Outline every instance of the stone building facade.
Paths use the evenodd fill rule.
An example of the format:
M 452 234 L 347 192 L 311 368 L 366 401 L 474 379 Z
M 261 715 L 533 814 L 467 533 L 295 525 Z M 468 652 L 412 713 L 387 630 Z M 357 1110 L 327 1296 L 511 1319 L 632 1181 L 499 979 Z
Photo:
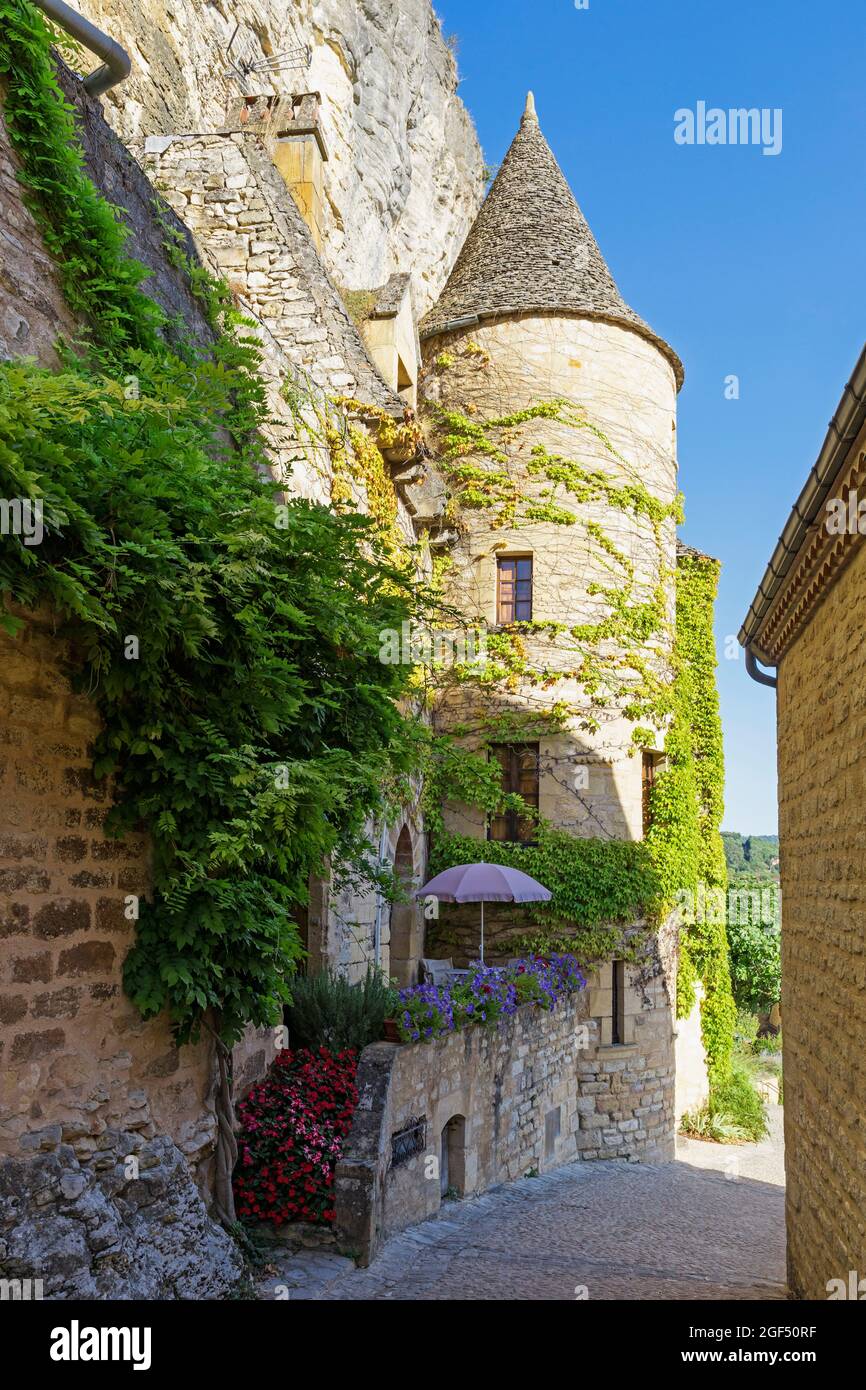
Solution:
M 534 802 L 546 823 L 578 837 L 640 841 L 645 833 L 647 758 L 632 743 L 636 719 L 629 711 L 628 683 L 602 701 L 586 691 L 574 628 L 603 621 L 612 570 L 635 602 L 659 601 L 658 625 L 638 654 L 663 679 L 670 663 L 676 553 L 676 400 L 683 373 L 677 355 L 626 305 L 540 128 L 531 95 L 521 125 L 439 299 L 421 322 L 424 380 L 432 447 L 453 465 L 457 496 L 466 465 L 473 486 L 500 488 L 503 504 L 457 506 L 445 582 L 448 601 L 491 633 L 513 630 L 520 664 L 513 677 L 481 689 L 469 683 L 446 687 L 433 715 L 440 731 L 459 729 L 467 747 L 479 747 L 481 728 L 499 716 L 525 727 Z M 624 1065 L 647 1068 L 663 1091 L 672 1153 L 674 1117 L 676 929 L 670 924 L 651 944 L 653 987 L 642 986 L 638 969 L 609 961 L 590 982 L 590 1006 L 600 1046 L 598 1070 L 635 1041 L 636 1019 L 653 1035 L 652 1056 Z M 477 909 L 442 907 L 437 925 L 428 927 L 428 951 L 464 962 L 477 952 Z M 487 959 L 507 958 L 516 929 L 533 923 L 520 909 L 492 904 L 486 914 Z M 482 840 L 521 836 L 495 827 L 481 809 L 448 802 L 445 831 Z M 613 502 L 614 493 L 636 483 L 645 488 L 658 508 L 658 521 Z M 557 485 L 536 465 L 539 458 L 562 477 L 576 458 L 581 472 L 574 486 Z M 505 420 L 478 449 L 478 427 L 491 420 Z M 660 728 L 652 760 L 663 759 L 664 731 Z M 514 605 L 512 574 L 525 588 Z M 607 480 L 600 488 L 583 481 L 594 474 Z M 627 1150 L 627 1131 L 621 1129 L 616 1145 Z M 616 642 L 601 644 L 616 662 Z M 567 718 L 544 722 L 561 706 Z M 623 998 L 615 1002 L 614 971 Z
M 0 1058 L 0 1250 L 5 1278 L 40 1276 L 47 1297 L 203 1297 L 224 1295 L 241 1272 L 236 1246 L 210 1217 L 216 1117 L 217 1065 L 211 1042 L 176 1049 L 167 1020 L 143 1022 L 123 993 L 121 971 L 135 925 L 124 914 L 127 894 L 148 894 L 150 848 L 146 835 L 108 841 L 101 832 L 112 790 L 90 775 L 90 748 L 100 726 L 93 705 L 72 690 L 53 614 L 26 613 L 26 630 L 16 639 L 0 636 L 0 786 Z M 298 191 L 281 171 L 276 148 L 252 121 L 228 129 L 225 91 L 202 134 L 173 141 L 143 107 L 138 112 L 142 164 L 159 164 L 152 184 L 75 77 L 60 66 L 61 84 L 76 110 L 87 172 L 128 223 L 130 252 L 152 272 L 145 286 L 181 332 L 206 345 L 211 332 L 177 251 L 227 276 L 238 303 L 257 323 L 265 357 L 272 419 L 267 440 L 275 472 L 290 493 L 328 501 L 333 483 L 328 453 L 315 433 L 323 412 L 343 435 L 351 423 L 375 436 L 385 422 L 402 425 L 407 403 L 381 375 L 319 255 Z M 55 340 L 76 333 L 56 268 L 24 203 L 6 128 L 0 118 L 0 352 L 56 365 Z M 389 970 L 389 905 L 372 894 L 340 897 L 323 878 L 314 882 L 304 928 L 312 965 L 330 964 L 357 975 L 373 959 Z M 450 153 L 458 195 L 442 216 L 459 233 L 459 206 L 474 207 L 481 192 L 477 143 L 454 91 L 450 55 L 441 72 L 447 91 L 432 83 L 411 93 L 420 124 L 434 118 L 426 103 L 453 105 L 466 147 Z M 397 525 L 413 542 L 439 515 L 424 470 L 398 441 L 383 464 L 395 474 Z M 383 856 L 398 862 L 405 877 L 423 875 L 424 845 L 416 807 L 408 806 L 395 825 L 371 827 Z M 263 1074 L 275 1054 L 275 1036 L 251 1031 L 233 1050 L 235 1095 Z M 428 185 L 437 178 L 422 147 L 413 154 L 413 177 Z M 401 949 L 421 953 L 414 920 L 397 923 Z M 346 165 L 329 195 L 350 198 Z M 136 12 L 150 36 L 157 32 L 152 12 Z M 399 241 L 399 210 L 392 210 L 389 235 Z M 367 506 L 363 484 L 353 482 L 357 504 Z M 150 101 L 161 96 L 149 80 Z
M 592 623 L 604 612 L 605 565 L 585 533 L 544 520 L 492 528 L 483 513 L 455 516 L 448 474 L 414 433 L 415 407 L 489 415 L 558 399 L 595 423 L 581 438 L 585 459 L 623 487 L 636 477 L 663 511 L 676 495 L 676 393 L 683 377 L 678 357 L 623 301 L 530 109 L 481 215 L 482 156 L 457 90 L 454 63 L 428 0 L 391 0 L 362 8 L 341 0 L 236 5 L 230 24 L 221 7 L 79 0 L 78 8 L 130 49 L 133 73 L 99 108 L 65 70 L 62 84 L 76 108 L 89 175 L 130 226 L 130 252 L 153 272 L 145 286 L 181 331 L 206 344 L 210 330 L 176 251 L 223 275 L 262 343 L 269 411 L 266 439 L 275 475 L 289 494 L 331 503 L 337 481 L 328 433 L 361 429 L 379 449 L 394 495 L 397 529 L 424 571 L 450 546 L 448 597 L 466 620 L 498 627 L 499 560 L 532 555 L 534 616 L 542 623 Z M 216 1125 L 216 1057 L 209 1041 L 177 1051 L 165 1020 L 143 1023 L 123 994 L 121 969 L 134 930 L 123 911 L 125 895 L 149 891 L 148 837 L 109 842 L 101 831 L 111 792 L 89 776 L 89 749 L 99 727 L 88 699 L 72 691 L 50 613 L 28 614 L 25 636 L 0 639 L 2 733 L 0 839 L 0 1195 L 8 1275 L 26 1276 L 26 1251 L 39 1250 L 53 1296 L 205 1297 L 227 1291 L 240 1268 L 234 1246 L 208 1216 Z M 407 1047 L 394 1058 L 384 1136 L 426 1089 L 437 1143 L 458 1112 L 478 1126 L 475 1188 L 515 1174 L 530 1153 L 543 1162 L 607 1156 L 673 1156 L 676 924 L 666 924 L 640 970 L 607 961 L 577 1005 L 589 1042 L 570 1056 L 565 1033 L 577 1015 L 543 1021 L 531 1059 L 525 1020 L 496 1042 L 472 1037 L 446 1044 L 441 1078 L 427 1069 L 437 1053 Z M 425 829 L 418 786 L 408 805 L 368 834 L 404 887 L 404 901 L 391 906 L 378 893 L 341 892 L 325 869 L 313 882 L 301 926 L 311 969 L 329 965 L 356 979 L 372 964 L 407 985 L 436 943 L 411 895 L 427 874 Z M 629 755 L 634 720 L 611 698 L 591 733 L 578 721 L 539 741 L 539 810 L 554 824 L 579 836 L 638 840 L 644 832 L 642 757 Z M 76 331 L 55 267 L 23 202 L 5 127 L 0 119 L 0 353 L 56 364 L 55 339 Z M 585 512 L 626 559 L 635 596 L 657 594 L 671 616 L 676 539 L 667 510 L 656 528 L 595 500 Z M 274 1056 L 274 1037 L 250 1031 L 233 1053 L 236 1095 L 260 1077 Z M 486 1093 L 502 1076 L 520 1121 L 495 1153 L 484 1136 Z M 572 447 L 570 429 L 550 416 L 533 420 L 527 443 L 554 457 Z M 565 643 L 557 651 L 558 698 L 579 707 L 584 693 Z M 551 1138 L 523 1095 L 542 1076 L 561 1129 Z M 548 693 L 520 680 L 504 698 L 506 709 L 550 708 Z M 483 839 L 487 823 L 469 807 L 448 807 L 448 827 Z M 463 695 L 453 691 L 434 711 L 441 730 L 464 718 Z M 640 655 L 656 673 L 668 670 L 667 640 L 652 638 Z M 365 511 L 373 507 L 363 479 L 351 478 L 352 499 Z M 520 479 L 525 499 L 542 502 L 542 484 Z
M 148 892 L 150 847 L 144 834 L 118 843 L 102 834 L 111 790 L 91 776 L 90 747 L 100 727 L 94 707 L 85 695 L 73 692 L 53 613 L 26 613 L 26 627 L 16 638 L 0 635 L 0 787 L 0 1194 L 0 1244 L 4 1277 L 42 1277 L 46 1297 L 218 1295 L 236 1280 L 242 1267 L 233 1243 L 208 1216 L 215 1133 L 215 1059 L 209 1043 L 177 1050 L 166 1019 L 145 1023 L 122 992 L 121 969 L 135 929 L 124 913 L 126 895 Z M 23 199 L 5 125 L 0 118 L 0 352 L 55 365 L 58 336 L 73 337 L 77 326 L 63 299 L 58 274 Z M 133 253 L 153 271 L 149 290 L 167 312 L 178 316 L 205 342 L 209 331 L 183 277 L 164 252 L 163 231 L 153 217 L 153 189 L 71 78 L 65 87 L 79 109 L 88 167 L 102 188 L 126 208 Z M 243 1076 L 249 1056 L 261 1055 L 263 1069 L 273 1055 L 272 1039 L 251 1037 L 239 1046 L 238 1074 Z
M 384 284 L 396 273 L 410 273 L 419 314 L 437 298 L 484 191 L 484 163 L 470 116 L 457 92 L 456 63 L 429 0 L 394 0 L 362 5 L 346 0 L 242 0 L 227 6 L 197 1 L 73 0 L 73 6 L 124 46 L 133 60 L 131 76 L 103 99 L 107 118 L 126 145 L 136 148 L 149 136 L 200 135 L 223 128 L 245 99 L 319 95 L 321 137 L 327 156 L 321 167 L 321 242 L 324 264 L 341 288 L 362 292 Z
M 866 1273 L 866 1169 L 862 1158 L 866 1089 L 858 1045 L 866 1030 L 866 855 L 862 827 L 862 798 L 866 766 L 866 680 L 861 617 L 866 596 L 866 557 L 859 499 L 866 493 L 866 353 L 864 349 L 840 401 L 818 459 L 795 506 L 740 633 L 753 675 L 777 687 L 780 864 L 782 909 L 782 1010 L 785 1044 L 785 1131 L 789 1284 L 796 1297 L 824 1300 L 836 1278 L 848 1286 L 850 1271 Z M 773 679 L 756 663 L 777 668 Z

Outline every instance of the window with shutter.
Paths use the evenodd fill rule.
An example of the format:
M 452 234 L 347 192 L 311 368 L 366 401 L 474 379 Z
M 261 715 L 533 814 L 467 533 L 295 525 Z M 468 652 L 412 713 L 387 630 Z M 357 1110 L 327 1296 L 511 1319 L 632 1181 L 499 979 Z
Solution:
M 537 810 L 539 803 L 539 744 L 509 744 L 492 746 L 491 754 L 499 763 L 502 770 L 502 787 L 505 792 L 519 794 L 527 804 Z M 488 839 L 497 841 L 526 843 L 533 842 L 535 835 L 535 821 L 510 810 L 490 818 L 488 829 Z
M 504 626 L 516 622 L 528 622 L 532 620 L 533 606 L 533 558 L 528 556 L 500 558 L 497 563 L 497 625 Z

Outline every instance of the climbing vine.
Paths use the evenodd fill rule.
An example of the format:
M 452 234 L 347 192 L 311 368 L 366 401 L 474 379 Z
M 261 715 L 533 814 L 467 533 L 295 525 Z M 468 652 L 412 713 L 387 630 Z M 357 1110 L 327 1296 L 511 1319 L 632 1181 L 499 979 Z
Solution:
M 432 400 L 427 405 L 442 467 L 451 489 L 450 514 L 456 522 L 466 512 L 486 511 L 491 530 L 543 523 L 582 530 L 592 569 L 600 576 L 587 583 L 586 593 L 600 614 L 593 622 L 515 622 L 488 637 L 488 664 L 474 675 L 478 685 L 551 689 L 556 683 L 573 682 L 585 699 L 569 711 L 577 729 L 597 733 L 603 712 L 616 705 L 633 724 L 635 747 L 652 740 L 650 729 L 662 729 L 671 712 L 670 675 L 659 654 L 671 641 L 670 593 L 674 575 L 665 560 L 665 529 L 681 519 L 681 498 L 666 504 L 654 496 L 601 429 L 576 404 L 557 397 L 526 408 L 483 419 Z M 598 520 L 599 503 L 610 512 L 620 511 L 649 532 L 649 546 L 654 556 L 652 582 L 637 574 L 635 563 Z M 606 468 L 586 464 L 527 439 L 527 432 L 538 420 L 553 423 L 574 438 L 576 448 L 582 435 L 591 438 L 621 475 L 620 482 Z M 486 352 L 470 342 L 460 355 L 475 358 L 481 370 L 490 363 Z M 450 353 L 435 359 L 441 374 L 457 360 Z
M 54 79 L 49 28 L 26 0 L 0 0 L 0 76 L 8 87 L 6 114 L 29 203 L 62 272 L 68 300 L 85 327 L 84 340 L 55 373 L 25 361 L 0 363 L 0 493 L 35 499 L 43 506 L 45 534 L 39 547 L 8 537 L 0 558 L 4 629 L 14 634 L 27 622 L 21 611 L 51 605 L 68 646 L 72 679 L 95 700 L 104 726 L 94 749 L 94 777 L 112 777 L 116 800 L 105 829 L 118 836 L 144 825 L 153 846 L 153 894 L 141 905 L 124 977 L 127 992 L 147 1017 L 167 1008 L 180 1042 L 195 1037 L 208 1014 L 225 1043 L 237 1039 L 245 1025 L 279 1022 L 300 945 L 292 914 L 305 897 L 309 875 L 330 856 L 367 875 L 364 823 L 398 796 L 418 754 L 414 725 L 399 709 L 409 672 L 379 660 L 379 633 L 413 618 L 421 601 L 402 567 L 393 564 L 375 522 L 297 500 L 286 502 L 270 480 L 258 427 L 266 419 L 257 343 L 234 312 L 226 288 L 199 271 L 191 283 L 210 314 L 215 342 L 207 350 L 167 346 L 165 318 L 139 287 L 145 271 L 126 255 L 124 224 L 84 174 L 73 116 Z
M 715 677 L 716 662 L 713 629 L 713 610 L 719 575 L 719 562 L 695 552 L 686 552 L 677 563 L 676 673 L 674 717 L 666 741 L 666 764 L 653 790 L 653 823 L 647 841 L 661 879 L 664 905 L 671 909 L 681 894 L 692 894 L 696 903 L 699 884 L 710 890 L 727 888 L 727 873 L 720 830 L 723 808 L 724 771 L 722 734 Z M 679 1018 L 688 1015 L 695 1003 L 695 983 L 701 979 L 704 989 L 701 1017 L 711 1083 L 719 1082 L 729 1071 L 736 1011 L 732 993 L 724 916 L 695 911 L 695 921 L 681 929 L 677 1008 Z
M 585 593 L 596 605 L 596 617 L 579 623 L 515 622 L 488 635 L 487 666 L 469 677 L 487 703 L 479 699 L 470 716 L 446 715 L 443 741 L 454 740 L 459 751 L 441 755 L 442 779 L 431 776 L 428 793 L 437 867 L 481 856 L 521 867 L 553 889 L 552 902 L 530 908 L 541 941 L 554 942 L 565 929 L 588 964 L 616 952 L 639 958 L 649 934 L 674 910 L 679 892 L 726 881 L 719 831 L 723 775 L 712 624 L 718 565 L 705 557 L 683 556 L 674 574 L 667 561 L 673 524 L 682 520 L 680 498 L 666 504 L 653 495 L 626 459 L 578 405 L 556 398 L 482 419 L 473 402 L 456 409 L 452 391 L 434 391 L 429 414 L 451 488 L 451 518 L 459 526 L 471 512 L 485 511 L 491 531 L 541 522 L 583 530 L 591 578 Z M 665 766 L 651 793 L 651 830 L 642 843 L 573 836 L 555 827 L 517 797 L 502 797 L 499 764 L 488 756 L 491 744 L 538 739 L 576 729 L 597 733 L 611 716 L 632 722 L 632 747 L 655 747 L 664 738 Z M 730 1060 L 733 1020 L 724 926 L 702 925 L 683 931 L 678 986 L 678 1013 L 690 1011 L 698 977 L 705 986 L 701 1023 L 712 1074 L 721 1078 Z M 448 834 L 432 803 L 437 797 L 474 806 L 488 816 L 513 808 L 535 824 L 534 845 L 484 843 Z M 648 540 L 654 578 L 637 575 L 636 565 L 602 519 L 625 515 Z M 575 445 L 556 451 L 530 434 L 541 420 Z M 440 353 L 432 370 L 444 382 L 470 347 Z M 589 440 L 606 463 L 583 461 L 580 439 Z M 527 706 L 534 691 L 545 693 L 547 710 Z M 647 932 L 637 933 L 613 927 L 644 919 Z M 473 368 L 486 371 L 490 359 L 475 349 Z
M 340 512 L 356 510 L 363 504 L 393 562 L 417 570 L 412 543 L 400 524 L 398 497 L 387 460 L 395 455 L 400 459 L 414 458 L 422 447 L 419 426 L 410 417 L 400 421 L 380 407 L 349 397 L 327 397 L 296 376 L 284 381 L 281 394 L 290 408 L 298 435 L 326 460 L 326 472 L 332 506 Z

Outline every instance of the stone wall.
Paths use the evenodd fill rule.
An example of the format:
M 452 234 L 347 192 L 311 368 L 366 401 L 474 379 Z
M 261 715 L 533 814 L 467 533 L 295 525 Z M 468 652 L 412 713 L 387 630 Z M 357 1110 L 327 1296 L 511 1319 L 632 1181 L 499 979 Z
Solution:
M 256 323 L 264 356 L 263 367 L 268 389 L 269 422 L 264 432 L 275 471 L 290 493 L 329 503 L 334 472 L 322 422 L 329 417 L 338 433 L 345 433 L 345 421 L 329 402 L 341 397 L 359 400 L 398 420 L 404 415 L 403 401 L 385 385 L 319 258 L 302 217 L 259 133 L 149 139 L 143 157 L 146 170 L 192 234 L 201 259 L 229 284 L 236 301 Z M 406 508 L 401 500 L 401 521 L 407 539 L 415 539 Z
M 204 344 L 213 338 L 201 305 L 190 290 L 189 279 L 166 251 L 166 238 L 176 236 L 188 254 L 195 257 L 195 248 L 188 230 L 158 193 L 103 118 L 99 104 L 88 98 L 75 78 L 60 64 L 57 72 L 65 97 L 74 106 L 86 172 L 97 188 L 122 214 L 128 233 L 127 252 L 148 269 L 141 288 L 162 307 L 170 321 L 183 322 L 185 332 Z M 70 340 L 79 328 L 63 297 L 58 267 L 45 247 L 38 226 L 24 202 L 22 187 L 16 176 L 19 165 L 11 144 L 2 111 L 5 93 L 0 84 L 0 247 L 0 356 L 31 356 L 48 366 L 56 365 L 55 343 L 60 335 Z
M 619 1046 L 604 1045 L 597 993 L 605 987 L 601 975 L 590 990 L 563 1000 L 550 1014 L 526 1005 L 491 1031 L 476 1027 L 426 1044 L 374 1044 L 363 1052 L 358 1073 L 359 1105 L 336 1177 L 336 1223 L 339 1239 L 368 1263 L 384 1239 L 438 1211 L 445 1188 L 452 1187 L 462 1196 L 480 1193 L 495 1184 L 580 1159 L 619 1157 L 661 1162 L 674 1157 L 672 1037 L 662 1009 L 649 1009 L 634 1016 L 633 1043 Z M 392 1137 L 423 1119 L 423 1148 L 405 1162 L 393 1163 Z
M 145 836 L 107 839 L 102 830 L 111 788 L 92 780 L 90 746 L 98 731 L 98 718 L 88 697 L 73 692 L 64 673 L 65 649 L 49 615 L 32 613 L 19 637 L 0 636 L 0 1115 L 0 1269 L 5 1277 L 41 1277 L 48 1297 L 193 1297 L 226 1291 L 239 1275 L 239 1261 L 233 1243 L 209 1219 L 206 1205 L 216 1128 L 213 1107 L 215 1076 L 211 1046 L 176 1048 L 165 1018 L 145 1023 L 122 991 L 122 964 L 135 930 L 123 911 L 128 894 L 143 895 L 149 887 L 149 846 Z
M 91 746 L 100 726 L 94 705 L 69 684 L 67 648 L 49 612 L 27 613 L 25 627 L 16 638 L 0 635 L 0 1231 L 0 1267 L 5 1277 L 42 1277 L 49 1297 L 202 1297 L 227 1290 L 239 1275 L 235 1245 L 211 1222 L 207 1211 L 214 1137 L 214 1061 L 210 1045 L 175 1048 L 166 1019 L 145 1023 L 123 993 L 122 968 L 135 928 L 124 912 L 126 897 L 148 892 L 150 847 L 145 835 L 109 840 L 102 832 L 112 790 L 91 778 Z M 62 294 L 59 274 L 23 201 L 5 125 L 0 115 L 0 353 L 55 364 L 54 341 L 77 330 Z M 193 253 L 188 234 L 154 190 L 78 85 L 63 76 L 64 86 L 77 107 L 88 170 L 103 193 L 123 206 L 130 232 L 130 251 L 152 269 L 146 290 L 200 342 L 211 336 L 199 306 L 165 248 L 166 226 L 175 228 Z M 249 1031 L 234 1059 L 236 1089 L 252 1083 L 273 1057 L 273 1039 Z
M 858 1045 L 866 1033 L 866 879 L 864 875 L 863 795 L 866 788 L 866 651 L 862 638 L 862 615 L 866 601 L 866 553 L 862 541 L 780 663 L 778 678 L 778 738 L 782 920 L 782 980 L 785 1053 L 784 1083 L 789 1285 L 797 1298 L 824 1299 L 829 1279 L 847 1279 L 850 1269 L 866 1276 L 866 1166 L 864 1162 L 863 1117 L 866 1112 L 866 1078 Z M 862 436 L 854 451 L 862 458 L 866 441 Z
M 393 903 L 371 891 L 365 892 L 346 884 L 341 889 L 331 877 L 313 878 L 305 927 L 310 973 L 329 965 L 354 983 L 364 978 L 369 964 L 377 961 L 386 977 L 396 977 L 401 986 L 417 982 L 419 961 L 423 953 L 424 924 L 422 906 L 413 899 L 414 890 L 423 882 L 426 865 L 426 838 L 417 801 L 381 833 L 381 826 L 368 826 L 369 839 L 386 863 L 393 866 L 402 892 Z
M 47 252 L 32 215 L 24 205 L 17 177 L 18 161 L 12 149 L 2 111 L 6 90 L 0 82 L 0 356 L 32 356 L 52 366 L 56 363 L 55 344 L 59 335 L 70 336 L 74 329 L 74 320 L 60 292 L 54 262 Z
M 704 994 L 703 984 L 699 980 L 695 987 L 695 1003 L 688 1017 L 676 1020 L 675 1060 L 676 1064 L 675 1073 L 676 1078 L 674 1114 L 678 1126 L 684 1114 L 700 1108 L 707 1100 L 709 1093 L 709 1084 L 706 1057 L 701 1028 L 701 1004 Z
M 192 0 L 146 0 L 73 0 L 73 5 L 128 49 L 134 66 L 128 80 L 103 98 L 110 121 L 126 142 L 154 135 L 211 133 L 223 126 L 227 110 L 246 94 L 319 92 L 322 99 L 322 128 L 330 157 L 324 166 L 323 236 L 325 261 L 342 285 L 355 290 L 381 286 L 394 272 L 411 272 L 420 314 L 435 300 L 478 208 L 484 189 L 483 161 L 472 122 L 457 92 L 456 67 L 429 0 L 298 0 L 241 0 L 229 7 Z M 296 59 L 243 76 L 233 64 L 293 53 Z M 228 48 L 235 25 L 239 27 L 231 54 Z M 310 61 L 296 50 L 309 44 Z

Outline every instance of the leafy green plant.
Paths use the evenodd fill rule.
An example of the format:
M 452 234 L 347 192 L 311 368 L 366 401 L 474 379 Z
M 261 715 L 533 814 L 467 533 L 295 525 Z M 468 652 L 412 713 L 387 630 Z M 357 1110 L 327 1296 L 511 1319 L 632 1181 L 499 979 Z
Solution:
M 715 673 L 716 660 L 713 631 L 713 611 L 719 572 L 718 562 L 695 552 L 680 556 L 677 567 L 674 715 L 665 743 L 666 763 L 652 791 L 652 824 L 646 841 L 662 881 L 662 899 L 671 904 L 680 890 L 696 892 L 698 884 L 725 889 L 727 882 L 725 858 L 719 829 L 723 807 L 724 770 L 722 737 Z M 700 979 L 705 989 L 701 1009 L 702 1037 L 706 1051 L 711 1087 L 727 1077 L 732 1053 L 736 1010 L 732 993 L 725 926 L 707 913 L 704 920 L 681 930 L 677 1002 L 678 1017 L 687 1016 L 695 1004 L 695 984 Z
M 359 1052 L 370 1043 L 382 1039 L 385 1019 L 395 1017 L 399 1004 L 399 997 L 378 969 L 368 967 L 364 980 L 351 984 L 345 977 L 327 969 L 308 976 L 299 976 L 292 982 L 292 1001 L 285 1011 L 293 1048 L 316 1048 L 322 1045 L 335 1052 L 351 1049 Z
M 0 0 L 0 75 L 8 85 L 4 114 L 12 144 L 22 161 L 21 178 L 49 249 L 55 256 L 67 303 L 92 326 L 94 338 L 112 352 L 135 348 L 157 350 L 163 316 L 155 303 L 141 294 L 139 286 L 148 271 L 125 252 L 127 232 L 114 208 L 103 199 L 85 173 L 72 114 L 55 80 L 51 49 L 54 36 L 41 13 L 25 0 Z
M 752 1051 L 758 1035 L 759 1020 L 757 1014 L 742 1008 L 738 1008 L 735 1029 L 735 1045 L 739 1051 Z
M 738 1058 L 732 1061 L 729 1076 L 715 1082 L 710 1094 L 710 1107 L 714 1115 L 722 1114 L 730 1117 L 737 1126 L 742 1129 L 750 1140 L 757 1141 L 764 1137 L 767 1132 L 766 1110 L 763 1101 L 755 1088 L 751 1074 Z
M 708 1102 L 704 1105 L 684 1114 L 681 1120 L 680 1129 L 682 1133 L 691 1137 L 722 1143 L 740 1143 L 749 1141 L 750 1136 L 746 1129 L 736 1123 L 732 1116 L 712 1109 Z
M 257 343 L 233 309 L 227 289 L 197 268 L 192 284 L 211 317 L 216 341 L 199 350 L 186 343 L 182 357 L 165 342 L 162 312 L 139 289 L 145 270 L 127 256 L 122 220 L 86 178 L 72 114 L 53 77 L 50 30 L 27 0 L 0 0 L 0 76 L 7 85 L 6 115 L 31 207 L 63 273 L 67 297 L 88 331 L 81 358 L 70 354 L 54 374 L 25 361 L 0 363 L 0 493 L 43 502 L 46 536 L 38 548 L 9 537 L 0 557 L 4 629 L 16 633 L 27 621 L 21 611 L 49 604 L 68 643 L 71 678 L 94 699 L 104 725 L 94 750 L 94 778 L 111 780 L 116 803 L 105 828 L 114 835 L 145 827 L 152 841 L 153 896 L 142 904 L 124 974 L 125 989 L 146 1017 L 167 1009 L 180 1042 L 196 1037 L 206 1017 L 226 1044 L 238 1038 L 246 1024 L 278 1023 L 302 947 L 291 914 L 328 856 L 370 877 L 364 826 L 371 815 L 381 815 L 417 756 L 413 722 L 397 707 L 409 681 L 407 668 L 379 661 L 380 631 L 414 619 L 419 593 L 390 561 L 366 519 L 283 498 L 269 478 L 258 426 L 266 417 Z
M 739 1007 L 756 1012 L 768 1012 L 781 996 L 781 934 L 778 927 L 757 922 L 740 923 L 728 922 L 728 939 L 730 966 L 734 996 Z
M 737 1047 L 727 1076 L 714 1082 L 707 1103 L 681 1117 L 681 1131 L 694 1137 L 709 1139 L 722 1143 L 756 1142 L 767 1134 L 766 1108 L 754 1082 L 761 1074 L 760 1065 L 751 1050 L 756 1043 L 757 1018 L 741 1012 L 738 1016 L 737 1031 Z

